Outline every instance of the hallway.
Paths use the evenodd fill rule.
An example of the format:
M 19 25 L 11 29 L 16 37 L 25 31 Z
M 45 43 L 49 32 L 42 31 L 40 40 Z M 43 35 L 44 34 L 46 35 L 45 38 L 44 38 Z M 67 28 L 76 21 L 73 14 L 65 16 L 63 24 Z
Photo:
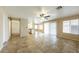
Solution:
M 70 53 L 68 52 L 72 53 L 79 52 L 79 42 L 77 41 L 69 40 L 67 39 L 57 38 L 54 36 L 49 36 L 51 35 L 47 36 L 41 35 L 40 34 L 36 36 L 30 35 L 29 35 L 26 37 L 21 38 L 18 36 L 12 36 L 12 39 L 9 40 L 6 45 L 2 50 L 1 52 L 4 53 L 53 53 L 51 52 L 55 53 L 59 53 L 61 52 L 64 53 L 68 53 L 66 52 Z

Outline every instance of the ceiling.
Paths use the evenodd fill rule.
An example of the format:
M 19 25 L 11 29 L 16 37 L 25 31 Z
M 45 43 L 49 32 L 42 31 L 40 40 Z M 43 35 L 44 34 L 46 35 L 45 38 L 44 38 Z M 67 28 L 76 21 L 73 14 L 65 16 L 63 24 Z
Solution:
M 7 16 L 18 17 L 25 18 L 32 19 L 39 16 L 43 11 L 44 11 L 51 15 L 52 17 L 52 19 L 58 17 L 68 16 L 72 15 L 79 14 L 79 7 L 77 6 L 63 6 L 63 8 L 59 10 L 55 9 L 58 7 L 56 6 L 4 6 L 0 7 L 0 8 L 4 9 L 2 10 L 4 11 L 9 15 Z

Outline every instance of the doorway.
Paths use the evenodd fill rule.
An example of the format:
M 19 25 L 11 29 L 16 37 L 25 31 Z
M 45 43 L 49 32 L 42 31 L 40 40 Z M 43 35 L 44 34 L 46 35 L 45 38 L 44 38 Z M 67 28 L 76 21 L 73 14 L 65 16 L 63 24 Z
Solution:
M 12 18 L 11 23 L 11 35 L 14 36 L 20 36 L 20 20 L 13 20 Z

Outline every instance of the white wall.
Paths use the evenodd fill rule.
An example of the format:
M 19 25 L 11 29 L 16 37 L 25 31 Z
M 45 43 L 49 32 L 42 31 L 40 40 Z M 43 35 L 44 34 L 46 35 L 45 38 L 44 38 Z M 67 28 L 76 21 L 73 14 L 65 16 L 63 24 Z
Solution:
M 0 50 L 3 46 L 3 43 L 7 41 L 9 38 L 9 20 L 6 14 L 4 13 L 2 13 L 4 12 L 0 10 Z
M 0 50 L 3 46 L 2 44 L 3 38 L 3 15 L 0 11 Z
M 28 26 L 28 20 L 26 19 L 21 19 L 21 37 L 27 36 L 27 32 L 28 34 L 27 29 L 26 27 Z
M 20 32 L 20 24 L 19 20 L 12 20 L 12 34 L 19 34 Z
M 9 40 L 7 39 L 9 39 L 11 34 L 9 33 L 11 33 L 10 28 L 10 23 L 7 15 L 1 11 L 0 12 L 0 50 L 3 46 L 3 43 L 7 41 Z M 21 30 L 20 28 L 21 32 L 21 37 L 27 36 L 27 28 L 26 27 L 28 26 L 28 22 L 27 19 L 22 19 L 21 22 Z M 1 10 L 1 9 L 0 8 L 0 10 Z
M 9 20 L 6 14 L 4 14 L 3 17 L 3 43 L 7 41 L 8 41 L 9 37 Z

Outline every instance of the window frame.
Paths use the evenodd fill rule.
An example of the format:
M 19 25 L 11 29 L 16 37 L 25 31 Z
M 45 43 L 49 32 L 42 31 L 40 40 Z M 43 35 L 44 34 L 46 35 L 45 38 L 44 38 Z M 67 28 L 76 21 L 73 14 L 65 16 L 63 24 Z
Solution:
M 71 33 L 71 20 L 73 21 L 74 20 L 78 20 L 78 24 L 79 26 L 79 18 L 77 18 L 77 19 L 65 20 L 63 22 L 63 26 L 62 30 L 63 28 L 62 32 L 68 34 L 79 35 L 79 33 L 78 34 L 74 33 Z M 69 21 L 69 28 L 70 26 L 69 30 L 70 32 L 65 32 L 64 29 L 64 23 L 65 21 Z M 79 30 L 77 31 L 79 32 Z M 79 27 L 78 27 L 78 28 L 79 28 Z

